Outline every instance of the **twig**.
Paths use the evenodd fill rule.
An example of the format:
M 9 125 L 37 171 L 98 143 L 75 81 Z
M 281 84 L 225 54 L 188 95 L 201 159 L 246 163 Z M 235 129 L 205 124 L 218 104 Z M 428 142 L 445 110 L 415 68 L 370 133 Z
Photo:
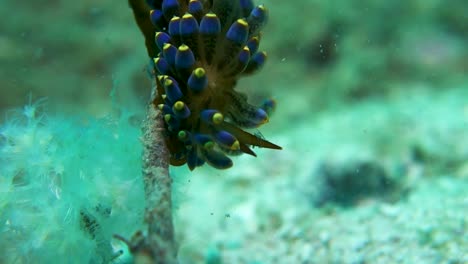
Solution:
M 143 177 L 145 189 L 146 206 L 145 209 L 145 222 L 148 226 L 147 234 L 144 234 L 140 231 L 135 234 L 130 241 L 118 235 L 114 236 L 128 245 L 130 251 L 134 256 L 136 264 L 144 264 L 148 263 L 163 264 L 173 264 L 177 263 L 176 257 L 177 253 L 177 246 L 174 236 L 174 230 L 172 216 L 172 205 L 171 190 L 172 180 L 169 175 L 169 170 L 168 151 L 163 138 L 164 126 L 161 113 L 151 102 L 147 109 L 147 115 L 142 127 L 143 131 L 142 144 L 143 142 Z
M 164 124 L 160 110 L 155 107 L 151 100 L 147 108 L 146 118 L 143 123 L 142 129 L 143 131 L 142 142 L 143 146 L 142 165 L 142 170 L 145 192 L 146 203 L 144 220 L 148 227 L 146 234 L 140 231 L 135 234 L 130 241 L 118 235 L 114 236 L 126 243 L 134 257 L 136 264 L 145 264 L 149 263 L 158 264 L 177 264 L 177 245 L 175 241 L 172 214 L 172 203 L 171 190 L 172 180 L 169 174 L 169 153 L 164 140 Z M 154 42 L 154 29 L 149 19 L 149 7 L 144 0 L 128 0 L 129 5 L 133 11 L 136 22 L 145 37 L 145 41 L 149 57 L 154 57 L 156 54 Z M 154 78 L 152 98 L 157 92 L 155 76 Z

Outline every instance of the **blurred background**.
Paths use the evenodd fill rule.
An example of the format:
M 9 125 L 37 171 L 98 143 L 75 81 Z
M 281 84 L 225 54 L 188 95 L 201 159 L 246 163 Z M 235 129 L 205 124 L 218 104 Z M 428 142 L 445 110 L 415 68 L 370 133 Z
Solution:
M 262 71 L 239 82 L 238 89 L 246 92 L 254 103 L 266 97 L 273 97 L 279 105 L 268 123 L 256 133 L 283 147 L 282 151 L 258 150 L 258 158 L 240 156 L 234 160 L 234 168 L 224 172 L 202 167 L 191 174 L 186 168 L 173 168 L 172 172 L 176 180 L 176 227 L 181 244 L 180 257 L 185 263 L 467 263 L 468 231 L 468 45 L 468 3 L 463 0 L 328 1 L 310 0 L 285 1 L 263 0 L 271 13 L 259 48 L 268 52 L 268 61 Z M 109 115 L 115 103 L 141 116 L 150 92 L 150 79 L 147 72 L 148 59 L 143 40 L 126 1 L 3 0 L 0 9 L 0 121 L 5 120 L 10 110 L 46 96 L 48 115 L 86 115 L 99 118 Z

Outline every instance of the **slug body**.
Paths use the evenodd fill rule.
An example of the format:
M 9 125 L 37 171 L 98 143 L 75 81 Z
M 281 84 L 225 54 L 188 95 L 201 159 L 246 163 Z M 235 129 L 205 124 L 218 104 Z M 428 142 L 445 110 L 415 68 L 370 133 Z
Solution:
M 247 96 L 235 91 L 236 82 L 240 77 L 257 72 L 263 65 L 266 59 L 266 53 L 258 50 L 261 30 L 268 18 L 268 11 L 263 5 L 255 6 L 251 0 L 170 0 L 156 1 L 146 1 L 151 8 L 149 18 L 154 30 L 154 43 L 147 44 L 156 77 L 157 92 L 152 103 L 162 111 L 166 128 L 166 143 L 170 153 L 170 163 L 177 166 L 187 164 L 191 170 L 206 163 L 218 169 L 225 169 L 231 167 L 233 163 L 229 156 L 245 153 L 256 156 L 252 150 L 252 146 L 275 149 L 282 148 L 242 129 L 254 128 L 268 122 L 268 114 L 274 109 L 275 101 L 268 99 L 260 107 L 247 103 Z

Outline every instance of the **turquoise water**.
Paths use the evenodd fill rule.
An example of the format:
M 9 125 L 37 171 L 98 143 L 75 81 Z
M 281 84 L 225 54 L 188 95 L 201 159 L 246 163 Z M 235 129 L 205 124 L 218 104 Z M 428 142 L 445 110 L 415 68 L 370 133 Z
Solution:
M 268 59 L 260 71 L 239 80 L 236 89 L 247 94 L 252 104 L 259 105 L 264 98 L 273 98 L 278 104 L 268 123 L 248 131 L 284 148 L 280 150 L 254 147 L 257 157 L 245 155 L 231 157 L 234 164 L 229 170 L 218 170 L 206 165 L 191 171 L 186 166 L 170 168 L 173 181 L 173 211 L 179 263 L 468 263 L 468 231 L 468 122 L 467 36 L 466 16 L 468 5 L 462 1 L 394 1 L 388 4 L 369 1 L 269 1 L 261 2 L 269 9 L 269 19 L 261 34 L 260 50 L 267 51 Z M 141 124 L 151 92 L 151 80 L 143 37 L 126 2 L 42 0 L 31 3 L 3 0 L 1 5 L 0 50 L 0 263 L 130 263 L 132 258 L 125 244 L 114 238 L 114 233 L 129 239 L 137 230 L 145 230 L 143 219 L 145 200 L 141 175 Z

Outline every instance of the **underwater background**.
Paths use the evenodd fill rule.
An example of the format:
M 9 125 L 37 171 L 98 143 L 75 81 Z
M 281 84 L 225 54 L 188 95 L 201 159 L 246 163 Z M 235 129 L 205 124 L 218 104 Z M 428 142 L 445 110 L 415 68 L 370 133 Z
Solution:
M 249 131 L 280 146 L 282 150 L 254 148 L 257 157 L 246 155 L 233 157 L 234 166 L 226 171 L 204 166 L 191 171 L 185 166 L 172 168 L 175 228 L 179 248 L 178 263 L 228 264 L 233 263 L 468 263 L 468 48 L 468 4 L 464 0 L 441 1 L 323 1 L 313 0 L 283 1 L 265 0 L 254 4 L 264 4 L 269 10 L 268 24 L 263 28 L 260 49 L 268 52 L 268 60 L 259 72 L 239 80 L 236 89 L 247 94 L 250 102 L 258 104 L 265 98 L 274 98 L 277 106 L 268 123 Z M 144 196 L 141 175 L 141 125 L 150 96 L 151 85 L 144 39 L 135 22 L 127 1 L 90 1 L 38 0 L 30 2 L 2 0 L 0 7 L 0 195 L 0 263 L 130 263 L 131 259 L 125 244 L 114 238 L 114 233 L 128 238 L 143 226 Z

